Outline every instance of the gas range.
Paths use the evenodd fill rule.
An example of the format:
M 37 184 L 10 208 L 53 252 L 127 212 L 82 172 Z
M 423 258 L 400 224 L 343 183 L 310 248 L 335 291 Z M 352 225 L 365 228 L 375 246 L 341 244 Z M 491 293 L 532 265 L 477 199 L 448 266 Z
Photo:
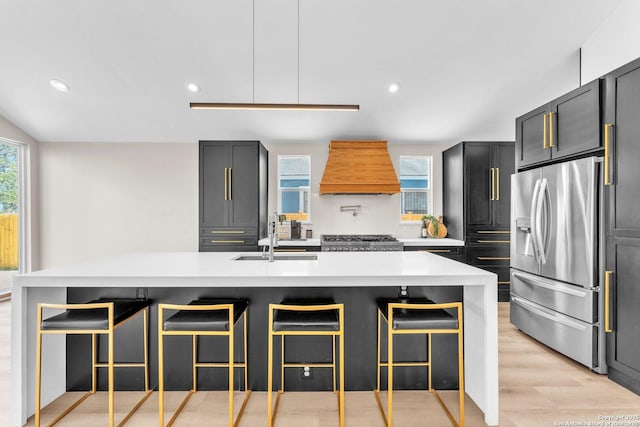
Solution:
M 321 235 L 321 251 L 402 251 L 404 247 L 403 243 L 399 241 L 391 235 Z

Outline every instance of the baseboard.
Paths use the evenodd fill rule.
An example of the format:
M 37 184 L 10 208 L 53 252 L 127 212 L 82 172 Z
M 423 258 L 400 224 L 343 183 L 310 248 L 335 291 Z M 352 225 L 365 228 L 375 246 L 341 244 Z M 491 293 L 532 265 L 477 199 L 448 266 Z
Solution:
M 640 395 L 640 381 L 638 378 L 634 378 L 610 366 L 609 365 L 607 373 L 609 378 L 613 381 L 627 389 L 639 395 Z

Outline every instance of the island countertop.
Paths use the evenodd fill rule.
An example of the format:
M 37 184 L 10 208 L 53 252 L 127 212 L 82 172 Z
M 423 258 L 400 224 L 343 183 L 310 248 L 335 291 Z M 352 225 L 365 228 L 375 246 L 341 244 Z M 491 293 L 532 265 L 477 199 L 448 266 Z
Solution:
M 226 288 L 303 288 L 307 287 L 354 288 L 401 286 L 458 286 L 463 287 L 464 326 L 465 390 L 485 415 L 487 425 L 498 425 L 498 351 L 497 320 L 497 276 L 493 273 L 426 252 L 392 252 L 304 253 L 317 255 L 317 260 L 241 261 L 233 260 L 240 255 L 260 255 L 259 253 L 193 252 L 150 252 L 136 253 L 33 272 L 14 276 L 12 296 L 12 426 L 22 426 L 34 411 L 35 324 L 37 304 L 41 302 L 66 303 L 68 288 L 144 288 L 181 287 Z M 63 340 L 48 344 L 48 368 L 43 371 L 43 405 L 50 402 L 66 392 L 65 368 L 66 350 Z
M 143 252 L 49 269 L 16 276 L 14 286 L 26 287 L 89 286 L 213 286 L 298 286 L 377 286 L 437 284 L 442 285 L 479 285 L 497 278 L 494 273 L 424 252 L 360 252 L 338 253 L 325 252 L 305 253 L 317 256 L 317 260 L 279 260 L 272 262 L 265 260 L 238 261 L 234 258 L 250 253 L 205 252 Z

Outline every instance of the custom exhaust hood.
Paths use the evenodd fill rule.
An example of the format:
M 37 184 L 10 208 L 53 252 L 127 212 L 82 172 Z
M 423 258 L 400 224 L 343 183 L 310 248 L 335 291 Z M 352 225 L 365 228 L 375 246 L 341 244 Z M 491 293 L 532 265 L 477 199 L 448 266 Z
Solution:
M 329 148 L 329 154 L 320 186 L 320 194 L 393 194 L 400 191 L 400 184 L 387 149 L 387 141 L 331 141 Z

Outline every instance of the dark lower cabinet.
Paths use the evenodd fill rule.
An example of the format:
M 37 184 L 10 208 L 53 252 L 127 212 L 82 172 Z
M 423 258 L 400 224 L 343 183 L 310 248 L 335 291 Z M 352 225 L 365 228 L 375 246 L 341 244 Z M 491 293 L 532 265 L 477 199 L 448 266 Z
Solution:
M 639 190 L 640 176 L 638 168 L 640 157 L 640 59 L 614 71 L 606 76 L 606 92 L 605 119 L 601 130 L 605 144 L 604 173 L 607 232 L 606 239 L 606 269 L 604 290 L 608 297 L 609 305 L 604 313 L 609 315 L 601 324 L 608 326 L 607 343 L 607 354 L 608 374 L 611 379 L 640 394 L 640 204 Z
M 267 202 L 267 169 L 268 153 L 260 141 L 200 141 L 199 152 L 199 248 L 201 252 L 210 251 L 257 251 L 257 241 L 266 234 Z
M 464 253 L 464 246 L 436 246 L 438 247 L 430 246 L 404 246 L 404 251 L 413 251 L 428 252 L 432 253 L 451 259 L 458 261 L 465 262 Z
M 499 301 L 508 301 L 510 282 L 508 271 L 510 264 L 510 214 L 511 176 L 515 171 L 515 148 L 513 142 L 462 142 L 450 148 L 443 153 L 443 216 L 449 232 L 449 237 L 465 241 L 465 255 L 458 260 L 498 274 L 498 293 Z

